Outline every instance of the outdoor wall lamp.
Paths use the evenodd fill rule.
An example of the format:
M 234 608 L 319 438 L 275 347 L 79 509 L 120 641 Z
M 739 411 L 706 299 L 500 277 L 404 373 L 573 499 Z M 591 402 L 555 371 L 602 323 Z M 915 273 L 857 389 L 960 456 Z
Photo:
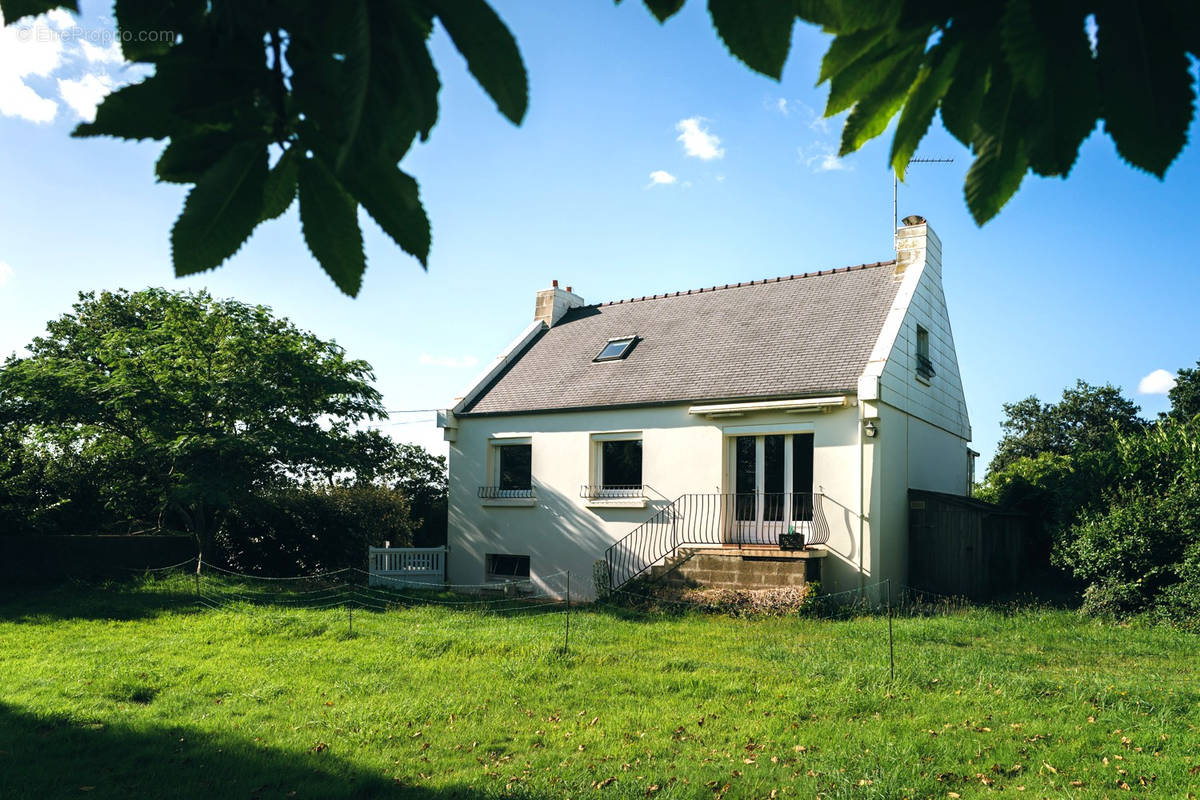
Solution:
M 873 438 L 877 436 L 878 431 L 878 427 L 873 420 L 867 420 L 864 426 L 864 432 L 868 438 Z

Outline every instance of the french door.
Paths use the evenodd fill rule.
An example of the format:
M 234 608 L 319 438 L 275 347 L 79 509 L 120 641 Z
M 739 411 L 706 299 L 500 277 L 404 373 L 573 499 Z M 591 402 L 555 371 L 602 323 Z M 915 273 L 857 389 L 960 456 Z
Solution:
M 813 465 L 813 436 L 810 432 L 789 434 L 745 435 L 729 437 L 730 476 L 732 485 L 733 521 L 727 533 L 728 540 L 733 543 L 773 545 L 778 544 L 779 536 L 791 527 L 798 532 L 808 533 L 812 519 Z

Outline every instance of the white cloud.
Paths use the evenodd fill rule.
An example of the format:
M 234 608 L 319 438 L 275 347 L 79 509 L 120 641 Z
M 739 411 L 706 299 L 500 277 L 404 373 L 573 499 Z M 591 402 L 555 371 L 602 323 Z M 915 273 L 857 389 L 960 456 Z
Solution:
M 87 122 L 94 122 L 97 106 L 114 88 L 113 80 L 105 74 L 86 73 L 78 80 L 57 79 L 57 84 L 60 95 L 65 103 L 72 108 L 81 119 Z
M 669 185 L 677 182 L 677 178 L 670 173 L 664 170 L 654 170 L 649 174 L 650 182 L 646 188 L 649 188 L 656 185 Z
M 54 100 L 43 97 L 25 81 L 30 78 L 46 78 L 63 63 L 63 40 L 58 31 L 72 22 L 70 15 L 59 10 L 50 14 L 22 20 L 11 26 L 6 26 L 0 15 L 0 29 L 0 115 L 21 118 L 37 123 L 49 123 L 56 117 L 58 105 Z
M 469 355 L 460 357 L 444 356 L 436 356 L 426 353 L 422 353 L 419 357 L 419 363 L 423 365 L 447 368 L 466 368 L 473 367 L 478 365 L 478 359 L 474 356 Z
M 89 63 L 124 65 L 124 59 L 119 43 L 114 41 L 103 47 L 95 45 L 82 39 L 79 43 L 84 56 Z
M 853 169 L 853 165 L 838 156 L 832 145 L 818 142 L 812 145 L 799 147 L 797 151 L 801 162 L 813 172 L 825 172 L 849 170 Z
M 1140 380 L 1137 388 L 1140 394 L 1157 395 L 1166 395 L 1176 384 L 1176 376 L 1162 368 L 1154 370 Z
M 685 154 L 705 160 L 721 159 L 726 152 L 720 146 L 721 139 L 709 131 L 704 124 L 705 120 L 700 117 L 693 117 L 679 121 L 675 129 L 681 133 L 676 139 L 684 144 Z
M 0 27 L 0 116 L 15 117 L 42 124 L 54 121 L 60 108 L 60 100 L 84 121 L 94 121 L 96 105 L 117 86 L 139 76 L 137 70 L 128 70 L 118 43 L 105 36 L 106 29 L 82 29 L 71 14 L 60 8 L 46 14 L 22 20 L 10 27 Z M 56 85 L 59 98 L 44 95 L 49 86 L 40 86 L 37 79 Z M 119 75 L 110 70 L 125 70 Z M 92 41 L 107 41 L 103 45 Z
M 8 264 L 6 262 L 0 261 L 0 288 L 4 287 L 10 280 L 14 272 L 12 267 Z
M 62 8 L 54 8 L 44 15 L 49 24 L 58 30 L 71 29 L 75 24 L 75 19 L 69 12 Z
M 783 97 L 779 97 L 775 103 L 775 109 L 784 116 L 789 116 L 789 101 Z

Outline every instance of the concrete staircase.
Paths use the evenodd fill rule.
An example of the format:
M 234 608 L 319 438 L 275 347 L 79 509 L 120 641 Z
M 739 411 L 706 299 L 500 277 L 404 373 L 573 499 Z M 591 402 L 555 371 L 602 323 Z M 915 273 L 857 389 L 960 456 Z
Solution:
M 825 549 L 811 549 L 800 551 L 787 551 L 765 547 L 681 547 L 675 556 L 649 570 L 646 577 L 648 583 L 670 588 L 692 588 L 763 589 L 789 587 L 797 588 L 820 579 L 821 560 L 828 554 Z

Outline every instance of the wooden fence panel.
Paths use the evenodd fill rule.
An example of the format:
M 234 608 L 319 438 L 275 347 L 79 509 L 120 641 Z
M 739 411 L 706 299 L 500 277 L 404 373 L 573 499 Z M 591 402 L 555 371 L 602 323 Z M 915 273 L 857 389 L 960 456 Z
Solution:
M 1003 512 L 997 507 L 969 498 L 917 490 L 909 490 L 909 582 L 912 587 L 940 594 L 965 597 L 978 601 L 989 600 L 1021 588 L 1027 573 L 1029 550 L 1027 519 L 1022 515 Z

